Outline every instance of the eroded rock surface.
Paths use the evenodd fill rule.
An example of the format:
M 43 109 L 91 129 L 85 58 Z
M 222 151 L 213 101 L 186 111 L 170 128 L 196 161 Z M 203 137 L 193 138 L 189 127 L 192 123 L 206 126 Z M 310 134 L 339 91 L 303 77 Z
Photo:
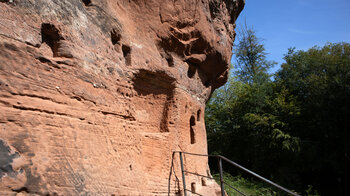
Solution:
M 0 2 L 0 195 L 30 194 L 47 195 L 168 195 L 180 194 L 182 188 L 181 175 L 178 155 L 172 156 L 175 150 L 207 154 L 204 114 L 205 104 L 213 90 L 226 82 L 234 37 L 234 23 L 244 4 L 244 0 L 132 0 L 13 0 Z M 218 187 L 215 182 L 191 175 L 186 175 L 187 187 L 201 194 L 214 195 L 218 193 Z M 207 158 L 186 156 L 184 160 L 186 170 L 209 176 Z

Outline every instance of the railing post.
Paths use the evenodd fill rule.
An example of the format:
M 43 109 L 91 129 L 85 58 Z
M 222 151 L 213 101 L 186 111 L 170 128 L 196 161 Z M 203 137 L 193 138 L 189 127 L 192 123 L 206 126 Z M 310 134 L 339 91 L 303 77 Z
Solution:
M 225 196 L 224 186 L 223 173 L 222 166 L 222 162 L 221 157 L 218 157 L 219 169 L 220 179 L 221 191 L 221 195 L 224 196 Z
M 183 160 L 182 152 L 179 152 L 180 158 L 181 168 L 182 176 L 183 186 L 184 192 L 184 196 L 187 196 L 186 189 L 185 175 L 184 171 Z

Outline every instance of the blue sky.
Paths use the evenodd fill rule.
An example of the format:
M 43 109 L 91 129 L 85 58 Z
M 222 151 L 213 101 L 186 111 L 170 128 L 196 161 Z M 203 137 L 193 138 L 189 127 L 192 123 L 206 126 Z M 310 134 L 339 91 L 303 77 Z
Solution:
M 263 43 L 265 44 L 266 52 L 269 53 L 268 59 L 278 62 L 277 66 L 271 70 L 273 72 L 278 69 L 283 62 L 283 56 L 289 47 L 296 47 L 297 50 L 306 50 L 316 45 L 321 46 L 328 42 L 342 42 L 340 41 L 350 42 L 350 0 L 246 0 L 246 4 L 244 9 L 236 22 L 238 28 L 243 25 L 245 21 L 249 27 L 253 27 L 256 32 L 258 37 L 264 39 Z M 232 63 L 235 63 L 232 58 Z

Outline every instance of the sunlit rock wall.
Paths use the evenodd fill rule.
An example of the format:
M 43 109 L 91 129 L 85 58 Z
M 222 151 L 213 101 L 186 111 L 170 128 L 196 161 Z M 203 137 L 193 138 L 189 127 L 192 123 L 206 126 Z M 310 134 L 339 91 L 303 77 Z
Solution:
M 47 195 L 168 195 L 180 194 L 182 187 L 181 175 L 178 155 L 172 156 L 172 152 L 176 150 L 207 154 L 207 149 L 204 116 L 205 104 L 213 90 L 226 82 L 231 55 L 232 44 L 235 36 L 234 23 L 244 4 L 244 0 L 146 0 L 0 0 L 0 195 L 30 194 Z M 218 193 L 218 187 L 215 182 L 191 175 L 186 175 L 187 187 L 201 194 L 214 195 Z M 185 156 L 185 169 L 209 176 L 207 158 Z

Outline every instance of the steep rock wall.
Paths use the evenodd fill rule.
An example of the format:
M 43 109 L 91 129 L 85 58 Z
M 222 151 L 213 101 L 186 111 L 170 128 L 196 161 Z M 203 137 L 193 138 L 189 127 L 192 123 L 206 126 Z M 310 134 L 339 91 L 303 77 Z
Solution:
M 234 23 L 244 4 L 244 0 L 146 0 L 11 0 L 1 0 L 0 8 L 0 195 L 30 194 L 47 195 L 156 195 L 179 194 L 181 190 L 181 176 L 178 156 L 171 156 L 174 150 L 202 153 L 207 153 L 204 113 L 205 104 L 213 90 L 226 82 L 234 37 Z M 204 195 L 216 195 L 219 187 L 215 183 L 195 176 L 187 175 L 187 186 Z M 207 158 L 185 156 L 185 169 L 209 176 Z

